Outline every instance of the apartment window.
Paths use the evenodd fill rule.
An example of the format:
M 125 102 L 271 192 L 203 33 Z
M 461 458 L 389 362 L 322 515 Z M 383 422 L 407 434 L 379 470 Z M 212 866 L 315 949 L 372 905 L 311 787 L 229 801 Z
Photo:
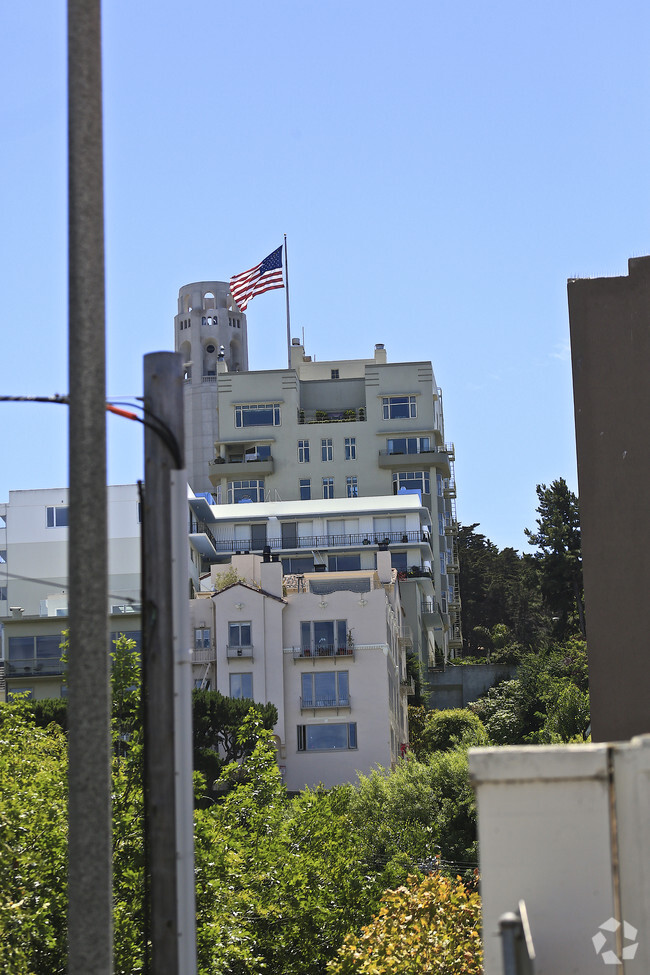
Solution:
M 346 476 L 346 487 L 347 497 L 351 498 L 358 497 L 358 489 L 357 476 Z
M 245 462 L 252 462 L 270 459 L 271 455 L 271 445 L 257 444 L 250 447 L 245 450 L 244 458 Z
M 302 652 L 309 651 L 312 655 L 330 656 L 336 653 L 347 649 L 347 620 L 321 620 L 317 621 L 301 621 L 301 648 Z
M 6 563 L 7 559 L 7 550 L 1 550 L 0 548 L 0 563 Z
M 199 678 L 194 680 L 194 688 L 197 690 L 205 690 L 207 691 L 211 690 L 211 682 L 210 678 Z
M 442 475 L 436 473 L 436 479 L 437 495 L 442 498 L 443 495 L 443 480 Z
M 331 438 L 325 438 L 321 440 L 321 461 L 333 461 L 333 442 Z
M 311 500 L 311 480 L 308 478 L 304 479 L 299 479 L 299 495 L 301 500 Z
M 249 620 L 248 622 L 230 622 L 228 633 L 228 647 L 251 647 L 251 624 Z
M 195 628 L 195 641 L 194 645 L 196 650 L 209 650 L 211 647 L 211 632 L 210 628 Z
M 297 726 L 298 740 L 298 751 L 315 750 L 348 750 L 357 748 L 357 731 L 356 722 L 351 723 L 339 723 L 323 725 L 301 725 Z
M 301 703 L 302 707 L 327 708 L 325 707 L 349 706 L 348 671 L 326 671 L 315 673 L 302 673 L 302 685 L 301 689 L 302 693 Z
M 339 369 L 331 369 L 331 379 L 338 379 L 340 378 L 339 373 Z
M 310 447 L 309 440 L 298 440 L 298 461 L 301 463 L 306 463 L 310 461 Z
M 282 559 L 283 571 L 284 575 L 291 574 L 301 574 L 313 572 L 314 568 L 314 564 L 313 557 L 294 557 L 290 558 Z
M 234 481 L 228 483 L 228 503 L 237 503 L 241 501 L 247 501 L 260 502 L 264 501 L 264 480 L 251 479 Z
M 7 599 L 7 587 L 5 586 L 0 586 L 0 601 L 6 601 Z
M 229 696 L 232 698 L 253 700 L 253 675 L 250 673 L 233 673 L 229 675 Z
M 361 569 L 361 557 L 358 555 L 332 555 L 328 556 L 328 571 L 357 571 Z
M 382 398 L 383 414 L 383 419 L 396 419 L 415 418 L 417 414 L 416 409 L 416 396 L 392 396 Z
M 356 449 L 356 439 L 354 436 L 349 438 L 345 438 L 345 460 L 356 460 L 357 456 Z
M 438 521 L 439 535 L 444 535 L 445 521 L 444 516 L 442 512 L 438 512 Z
M 63 670 L 60 645 L 61 634 L 51 635 L 15 637 L 8 637 L 8 676 L 18 676 L 22 674 L 60 675 Z
M 393 474 L 393 491 L 396 495 L 400 489 L 413 490 L 419 490 L 423 494 L 430 494 L 430 476 L 428 472 L 418 471 L 409 471 L 407 472 L 398 472 Z
M 271 426 L 280 425 L 281 421 L 281 412 L 279 403 L 264 403 L 260 404 L 248 404 L 235 406 L 235 427 L 261 426 Z
M 334 478 L 332 477 L 322 478 L 323 499 L 330 499 L 334 498 Z
M 429 437 L 411 437 L 409 438 L 404 437 L 400 438 L 391 438 L 387 439 L 387 452 L 390 454 L 415 454 L 423 452 L 429 452 L 431 448 Z
M 441 552 L 439 557 L 440 561 L 440 569 L 442 575 L 446 574 L 446 554 Z
M 397 552 L 391 550 L 391 567 L 395 569 L 399 572 L 403 572 L 407 571 L 407 551 Z
M 68 506 L 57 506 L 59 507 L 48 506 L 46 509 L 46 525 L 48 528 L 55 527 L 68 527 Z

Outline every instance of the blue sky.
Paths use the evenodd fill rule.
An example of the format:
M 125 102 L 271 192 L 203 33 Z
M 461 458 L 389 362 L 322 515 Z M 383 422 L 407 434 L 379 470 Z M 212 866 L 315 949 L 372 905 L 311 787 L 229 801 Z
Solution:
M 413 0 L 399 7 L 384 0 L 324 0 L 320 4 L 240 2 L 114 0 L 103 5 L 108 395 L 116 398 L 141 394 L 143 354 L 172 347 L 178 288 L 192 280 L 226 279 L 257 262 L 288 236 L 293 335 L 304 329 L 307 352 L 320 359 L 371 356 L 376 342 L 385 342 L 390 361 L 431 359 L 444 396 L 447 439 L 455 441 L 459 515 L 500 545 L 528 550 L 522 529 L 535 525 L 535 485 L 562 476 L 577 490 L 566 290 L 568 277 L 626 274 L 628 258 L 648 253 L 650 131 L 648 126 L 650 5 L 636 0 L 617 5 L 599 0 L 543 3 Z M 66 4 L 32 0 L 3 9 L 0 73 L 3 151 L 0 157 L 0 262 L 3 334 L 0 391 L 13 395 L 67 392 Z M 61 485 L 67 482 L 66 412 L 63 407 L 3 405 L 0 501 L 13 489 Z M 248 309 L 251 368 L 280 368 L 287 362 L 283 291 L 255 298 Z M 132 482 L 141 475 L 141 429 L 125 421 L 109 418 L 109 478 L 112 483 Z

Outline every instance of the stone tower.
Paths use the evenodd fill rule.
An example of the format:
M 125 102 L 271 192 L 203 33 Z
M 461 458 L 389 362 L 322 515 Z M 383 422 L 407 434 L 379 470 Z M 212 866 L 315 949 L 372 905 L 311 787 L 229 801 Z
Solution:
M 208 462 L 214 458 L 214 441 L 218 439 L 217 389 L 217 361 L 223 359 L 229 372 L 248 371 L 247 316 L 239 310 L 230 295 L 228 282 L 204 281 L 185 285 L 179 289 L 178 310 L 174 324 L 175 350 L 183 355 L 185 378 L 184 400 L 185 414 L 186 468 L 190 485 L 195 493 L 211 492 L 212 488 L 208 475 Z

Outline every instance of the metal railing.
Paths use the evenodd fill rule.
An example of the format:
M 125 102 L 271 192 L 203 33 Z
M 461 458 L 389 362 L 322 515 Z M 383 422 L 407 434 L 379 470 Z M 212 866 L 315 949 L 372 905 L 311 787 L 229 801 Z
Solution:
M 337 657 L 341 656 L 354 657 L 354 647 L 350 645 L 342 646 L 329 645 L 329 646 L 292 647 L 291 650 L 294 658 L 308 658 Z
M 431 544 L 429 531 L 412 530 L 392 532 L 299 536 L 279 538 L 268 538 L 264 542 L 253 545 L 252 539 L 215 539 L 207 526 L 201 525 L 199 530 L 207 534 L 217 551 L 222 552 L 261 551 L 266 545 L 272 550 L 335 548 L 369 546 L 422 543 Z
M 228 659 L 235 658 L 244 658 L 253 659 L 253 646 L 234 646 L 228 645 L 226 649 L 227 657 Z
M 338 422 L 362 422 L 366 421 L 366 407 L 358 407 L 338 410 L 308 410 L 298 409 L 297 415 L 299 424 L 327 423 Z
M 335 699 L 315 698 L 300 698 L 300 705 L 301 709 L 314 709 L 337 708 L 351 708 L 351 701 L 349 695 L 344 698 Z

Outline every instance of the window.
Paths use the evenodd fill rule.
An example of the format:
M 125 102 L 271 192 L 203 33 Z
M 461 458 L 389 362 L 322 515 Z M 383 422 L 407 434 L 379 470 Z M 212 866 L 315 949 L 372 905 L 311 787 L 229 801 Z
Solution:
M 264 501 L 264 480 L 251 479 L 234 481 L 228 483 L 228 503 L 237 503 L 241 501 L 248 501 L 259 502 Z
M 211 646 L 211 632 L 210 628 L 195 628 L 195 650 L 201 650 L 205 649 L 209 650 Z
M 266 403 L 264 404 L 253 404 L 239 405 L 235 406 L 235 426 L 238 427 L 280 425 L 281 419 L 280 403 Z
M 333 442 L 331 438 L 321 439 L 321 461 L 333 461 Z
M 423 452 L 430 452 L 430 437 L 411 437 L 409 438 L 403 437 L 401 438 L 391 438 L 387 439 L 387 453 L 392 454 L 415 454 Z
M 283 571 L 284 574 L 300 574 L 313 572 L 314 568 L 314 564 L 313 557 L 294 557 L 290 558 L 282 559 Z
M 231 623 L 229 625 L 229 630 L 228 643 L 229 647 L 251 647 L 251 622 Z
M 357 571 L 361 569 L 361 557 L 358 553 L 357 555 L 332 555 L 328 556 L 328 571 Z
M 5 586 L 0 586 L 0 600 L 2 600 L 6 601 L 7 599 L 7 587 Z
M 323 496 L 324 499 L 330 499 L 334 498 L 334 478 L 332 477 L 322 478 Z
M 439 497 L 443 497 L 443 480 L 442 475 L 436 473 L 436 478 L 437 494 Z
M 447 570 L 446 561 L 446 555 L 444 552 L 440 554 L 439 558 L 440 560 L 440 569 L 442 575 L 446 574 L 446 568 Z
M 382 398 L 383 414 L 383 419 L 394 419 L 415 418 L 417 414 L 416 409 L 416 396 L 392 396 Z
M 391 550 L 391 567 L 395 569 L 399 572 L 407 572 L 407 552 L 397 552 Z
M 407 472 L 400 472 L 393 474 L 393 491 L 396 495 L 399 490 L 403 489 L 411 491 L 417 489 L 423 494 L 430 494 L 430 476 L 428 472 L 418 471 L 409 471 Z
M 339 369 L 331 369 L 331 379 L 339 379 Z
M 7 559 L 7 550 L 4 550 L 0 549 L 0 563 L 6 563 Z
M 243 698 L 253 700 L 252 679 L 252 673 L 233 673 L 229 675 L 229 696 L 232 698 L 242 699 Z
M 270 445 L 258 444 L 260 445 L 254 445 L 246 449 L 244 457 L 245 462 L 252 462 L 270 459 L 271 455 L 271 449 Z
M 346 476 L 346 487 L 347 497 L 351 498 L 358 497 L 358 489 L 357 476 Z
M 55 527 L 64 527 L 68 526 L 68 506 L 50 507 L 49 505 L 46 509 L 46 525 L 48 528 Z
M 349 706 L 348 671 L 327 671 L 315 673 L 302 673 L 302 689 L 301 707 L 324 707 Z
M 194 680 L 194 688 L 197 690 L 211 690 L 211 678 L 199 678 Z
M 310 449 L 309 440 L 298 440 L 298 461 L 301 463 L 306 463 L 310 461 Z
M 308 478 L 305 479 L 300 479 L 299 484 L 299 492 L 300 500 L 311 500 L 311 480 Z
M 351 437 L 349 438 L 345 438 L 345 460 L 356 460 L 357 455 L 356 452 L 356 437 Z
M 8 637 L 8 676 L 24 674 L 59 675 L 63 672 L 63 666 L 61 662 L 60 634 L 50 635 L 15 637 Z
M 331 656 L 347 649 L 347 620 L 340 620 L 322 621 L 301 621 L 301 649 L 304 656 L 306 651 L 310 651 L 309 655 L 324 656 Z
M 297 729 L 298 735 L 298 751 L 315 750 L 344 750 L 357 748 L 357 734 L 356 723 L 337 723 L 325 725 L 299 725 Z

